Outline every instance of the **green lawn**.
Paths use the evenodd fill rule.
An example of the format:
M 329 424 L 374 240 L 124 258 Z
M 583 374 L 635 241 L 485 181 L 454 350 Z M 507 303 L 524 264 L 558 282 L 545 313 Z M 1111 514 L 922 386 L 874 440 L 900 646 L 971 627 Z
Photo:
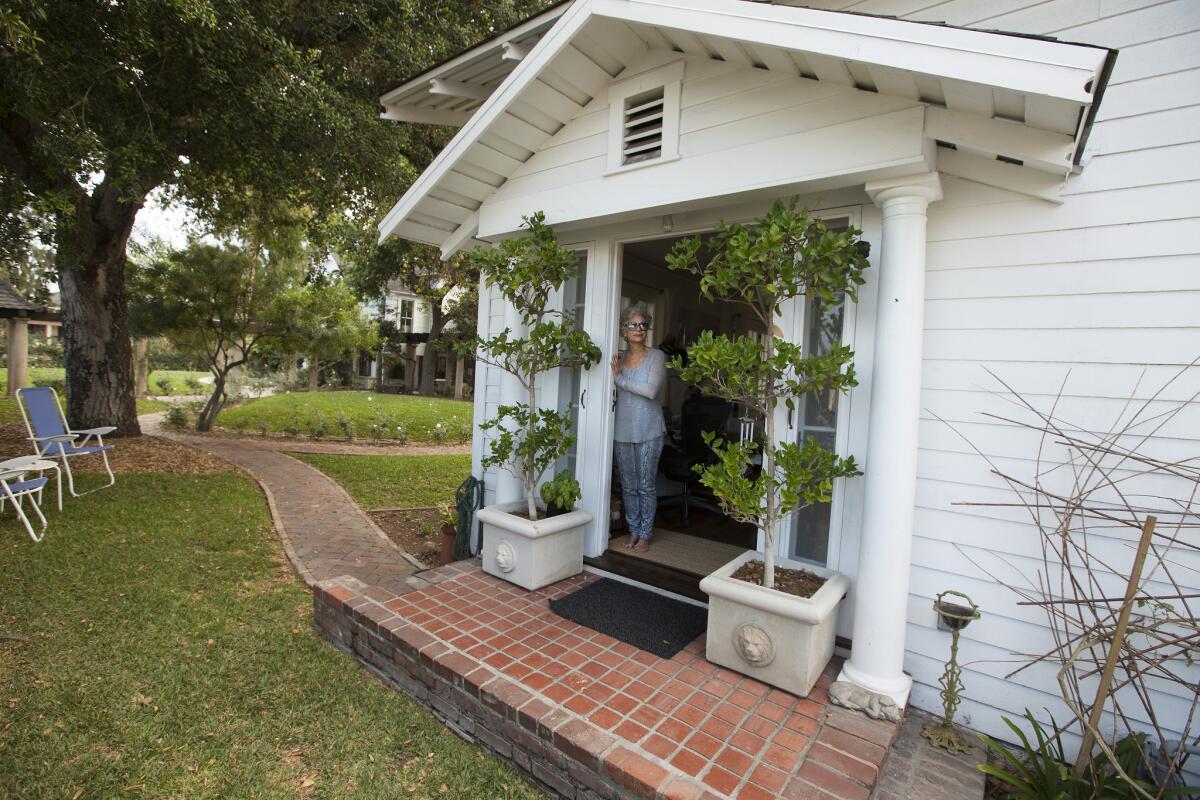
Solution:
M 0 397 L 0 424 L 12 422 L 20 422 L 22 418 L 15 398 Z M 170 406 L 169 402 L 146 398 L 136 399 L 137 414 L 146 414 L 164 410 Z
M 460 483 L 471 473 L 471 457 L 468 453 L 425 456 L 294 454 L 290 455 L 314 466 L 343 486 L 362 508 L 434 506 L 443 502 L 454 503 L 454 493 Z
M 29 641 L 0 640 L 0 797 L 32 798 L 530 798 L 541 796 L 506 765 L 468 745 L 401 694 L 372 680 L 355 661 L 322 642 L 312 633 L 311 598 L 284 561 L 260 492 L 251 480 L 236 474 L 193 476 L 124 475 L 116 487 L 69 503 L 66 514 L 53 513 L 45 541 L 35 546 L 7 513 L 0 520 L 0 569 L 6 590 L 0 593 L 0 631 Z
M 197 393 L 186 385 L 186 381 L 189 377 L 198 380 L 209 377 L 209 373 L 201 371 L 167 370 L 153 370 L 149 377 L 149 393 L 157 395 L 165 394 L 157 382 L 164 380 L 168 381 L 170 391 L 166 393 L 172 395 Z M 60 367 L 30 367 L 29 378 L 33 385 L 50 385 L 61 384 L 65 379 L 65 370 Z M 0 392 L 7 391 L 7 369 L 0 367 Z M 200 393 L 207 393 L 203 389 Z
M 218 425 L 227 428 L 317 438 L 345 438 L 348 425 L 356 438 L 366 440 L 378 439 L 418 442 L 469 442 L 472 434 L 473 405 L 469 402 L 425 397 L 381 394 L 362 391 L 324 391 L 287 393 L 251 400 L 221 413 Z

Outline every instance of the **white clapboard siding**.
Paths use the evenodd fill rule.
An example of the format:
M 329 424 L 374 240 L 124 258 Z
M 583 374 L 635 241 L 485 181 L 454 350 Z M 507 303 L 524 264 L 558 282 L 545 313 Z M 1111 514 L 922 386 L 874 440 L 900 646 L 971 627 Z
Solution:
M 484 420 L 494 418 L 501 403 L 501 384 L 503 373 L 497 368 L 477 361 L 475 372 L 474 420 Z M 484 286 L 481 279 L 478 321 L 479 335 L 485 339 L 497 334 L 504 329 L 506 310 L 504 301 L 495 287 Z M 477 431 L 473 440 L 472 463 L 472 474 L 480 476 L 484 483 L 484 506 L 496 503 L 496 484 L 497 472 L 495 468 L 484 472 L 480 463 L 488 445 L 487 439 Z
M 1126 408 L 1136 407 L 1173 379 L 1150 409 L 1192 403 L 1143 447 L 1156 454 L 1194 459 L 1200 451 L 1200 369 L 1179 373 L 1200 355 L 1200 6 L 1188 0 L 1127 0 L 1118 3 L 1018 0 L 953 0 L 937 3 L 902 0 L 823 0 L 803 5 L 1057 37 L 1121 49 L 1087 147 L 1083 171 L 1068 178 L 1062 205 L 1052 205 L 943 175 L 944 200 L 930 207 L 922 405 L 906 667 L 915 679 L 912 704 L 935 712 L 950 636 L 937 630 L 930 602 L 944 588 L 968 591 L 985 614 L 965 631 L 961 653 L 966 691 L 959 717 L 978 730 L 1011 740 L 1001 716 L 1017 719 L 1028 707 L 1044 720 L 1047 707 L 1061 720 L 1066 717 L 1051 668 L 1040 667 L 1007 679 L 1014 653 L 1049 641 L 1040 611 L 1016 605 L 1018 597 L 986 574 L 1008 579 L 1041 566 L 1040 544 L 1024 509 L 958 503 L 1012 503 L 1016 498 L 971 446 L 984 451 L 1003 471 L 1032 476 L 1039 436 L 1012 424 L 981 417 L 978 412 L 1018 415 L 988 368 L 1044 410 L 1058 400 L 1062 417 L 1094 430 L 1107 430 Z M 1093 529 L 1088 542 L 1104 560 L 1127 564 L 1137 532 L 1100 526 Z M 1159 684 L 1151 691 L 1157 712 L 1168 728 L 1182 725 L 1187 706 L 1178 688 Z M 1200 553 L 1173 550 L 1177 577 L 1200 585 Z M 1139 703 L 1124 704 L 1137 720 L 1145 717 Z M 1121 574 L 1103 578 L 1121 594 Z
M 771 71 L 651 50 L 622 74 L 623 78 L 683 57 L 686 61 L 680 103 L 680 160 L 652 166 L 658 179 L 647 184 L 642 173 L 607 176 L 608 116 L 606 93 L 601 92 L 504 183 L 480 208 L 480 229 L 483 236 L 501 233 L 531 208 L 542 208 L 557 222 L 629 209 L 630 196 L 647 206 L 746 190 L 780 179 L 779 164 L 787 164 L 796 170 L 794 180 L 813 179 L 841 170 L 903 162 L 921 157 L 919 140 L 906 138 L 905 132 L 920 124 L 921 105 L 917 101 L 866 92 Z M 882 146 L 871 139 L 886 130 L 892 144 Z M 590 198 L 586 208 L 579 203 L 580 196 Z M 807 154 L 822 153 L 815 161 Z

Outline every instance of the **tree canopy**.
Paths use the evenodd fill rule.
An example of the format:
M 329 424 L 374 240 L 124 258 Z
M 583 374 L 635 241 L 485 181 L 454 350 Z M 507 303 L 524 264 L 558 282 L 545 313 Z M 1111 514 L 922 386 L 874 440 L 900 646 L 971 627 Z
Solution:
M 274 209 L 306 209 L 312 222 L 308 238 L 317 244 L 349 219 L 361 226 L 374 219 L 445 141 L 445 131 L 379 121 L 377 95 L 403 78 L 519 19 L 542 4 L 495 0 L 483 4 L 392 0 L 180 0 L 173 2 L 76 0 L 4 1 L 0 9 L 0 220 L 32 213 L 52 227 L 62 288 L 70 415 L 74 425 L 114 423 L 136 431 L 124 279 L 125 249 L 137 213 L 155 188 L 188 205 L 203 222 L 230 231 L 250 216 L 271 223 Z M 19 236 L 26 228 L 0 223 L 0 235 Z
M 474 339 L 478 301 L 479 269 L 473 259 L 457 256 L 443 262 L 437 248 L 394 238 L 377 245 L 372 234 L 369 238 L 361 237 L 343 253 L 343 272 L 348 283 L 363 297 L 383 296 L 394 281 L 415 294 L 429 306 L 431 323 L 425 361 L 427 365 L 435 365 L 438 354 L 451 352 L 457 345 Z M 425 395 L 433 394 L 434 372 L 432 366 L 422 372 L 419 392 Z
M 213 392 L 198 418 L 197 428 L 207 431 L 226 402 L 226 384 L 230 371 L 244 364 L 264 338 L 275 335 L 276 320 L 286 313 L 279 307 L 288 290 L 304 276 L 299 262 L 294 259 L 266 257 L 235 246 L 192 243 L 180 251 L 161 251 L 134 269 L 131 280 L 137 299 L 133 307 L 133 322 L 140 333 L 166 336 L 178 349 L 202 356 L 214 377 Z

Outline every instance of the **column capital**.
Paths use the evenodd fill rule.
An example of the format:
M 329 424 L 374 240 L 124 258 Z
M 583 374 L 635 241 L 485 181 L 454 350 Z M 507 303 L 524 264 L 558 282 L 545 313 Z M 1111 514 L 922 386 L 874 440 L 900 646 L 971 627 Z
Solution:
M 927 205 L 943 198 L 939 172 L 928 172 L 879 180 L 866 183 L 864 188 L 875 204 L 882 208 L 898 201 L 911 202 L 919 202 Z

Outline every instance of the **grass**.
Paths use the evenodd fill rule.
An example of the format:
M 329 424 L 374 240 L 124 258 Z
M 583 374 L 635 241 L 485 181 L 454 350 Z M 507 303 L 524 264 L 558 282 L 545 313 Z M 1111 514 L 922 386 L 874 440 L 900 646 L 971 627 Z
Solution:
M 433 506 L 443 502 L 454 503 L 454 491 L 471 472 L 471 456 L 467 454 L 453 454 L 422 456 L 348 455 L 301 454 L 290 454 L 315 467 L 337 482 L 364 508 L 400 507 L 409 508 Z
M 149 376 L 148 386 L 151 393 L 157 395 L 164 394 L 158 382 L 164 380 L 168 382 L 170 391 L 165 393 L 172 395 L 197 393 L 186 385 L 187 378 L 197 380 L 209 377 L 209 373 L 202 371 L 164 370 L 153 370 Z M 61 390 L 60 386 L 65 380 L 65 370 L 61 367 L 30 367 L 29 372 L 30 382 L 34 385 L 54 385 Z M 7 391 L 7 368 L 0 368 L 0 392 Z M 203 389 L 200 393 L 207 393 Z
M 321 798 L 537 798 L 541 796 L 507 766 L 468 745 L 402 695 L 372 680 L 353 660 L 319 640 L 312 632 L 311 598 L 283 560 L 260 493 L 251 481 L 237 474 L 190 476 L 152 474 L 123 476 L 116 487 L 70 503 L 66 514 L 53 513 L 45 542 L 33 545 L 7 514 L 0 521 L 0 571 L 7 587 L 0 595 L 0 631 L 29 641 L 0 640 L 0 796 L 19 798 L 163 798 L 188 797 Z
M 22 417 L 15 398 L 0 397 L 0 424 L 14 422 L 21 423 Z M 140 415 L 164 410 L 169 407 L 172 403 L 148 398 L 140 398 L 136 400 L 137 412 Z
M 362 391 L 326 391 L 289 393 L 254 399 L 221 413 L 218 424 L 227 428 L 317 438 L 346 438 L 346 426 L 360 439 L 381 439 L 420 442 L 470 442 L 472 434 L 473 405 L 469 402 L 426 397 L 380 394 Z

